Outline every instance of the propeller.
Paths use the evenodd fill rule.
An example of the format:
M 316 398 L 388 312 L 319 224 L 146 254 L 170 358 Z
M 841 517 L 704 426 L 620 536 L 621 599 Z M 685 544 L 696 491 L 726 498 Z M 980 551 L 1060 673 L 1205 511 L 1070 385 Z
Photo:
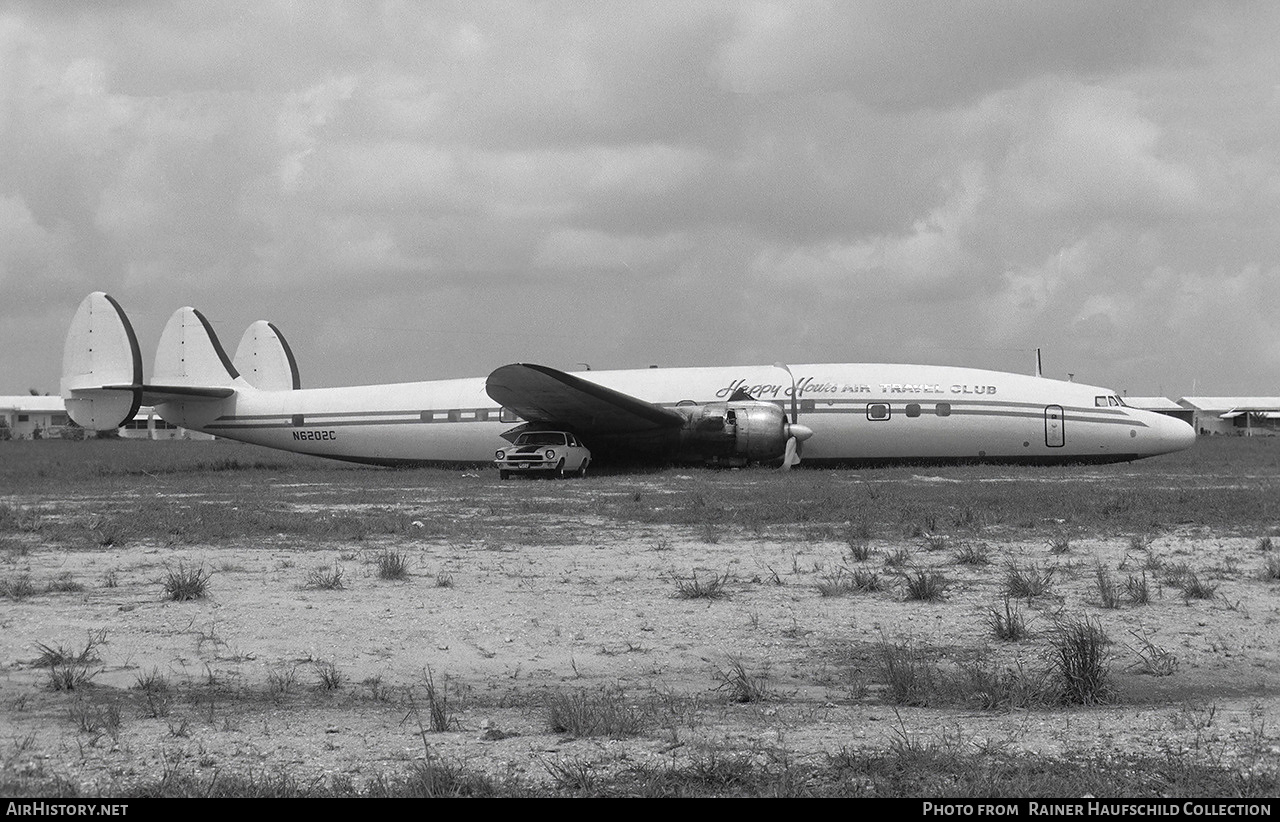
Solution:
M 788 470 L 793 466 L 801 462 L 800 449 L 800 444 L 813 435 L 813 430 L 798 423 L 798 402 L 795 379 L 787 365 L 778 361 L 774 365 L 786 371 L 791 378 L 792 386 L 790 394 L 791 400 L 791 409 L 790 422 L 784 426 L 787 438 L 781 469 Z

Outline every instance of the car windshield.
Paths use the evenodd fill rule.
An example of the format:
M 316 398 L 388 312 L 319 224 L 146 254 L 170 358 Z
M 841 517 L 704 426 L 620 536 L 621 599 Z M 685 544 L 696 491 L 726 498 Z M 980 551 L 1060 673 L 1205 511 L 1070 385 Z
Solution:
M 565 445 L 565 434 L 561 432 L 534 432 L 521 434 L 516 443 L 518 445 Z

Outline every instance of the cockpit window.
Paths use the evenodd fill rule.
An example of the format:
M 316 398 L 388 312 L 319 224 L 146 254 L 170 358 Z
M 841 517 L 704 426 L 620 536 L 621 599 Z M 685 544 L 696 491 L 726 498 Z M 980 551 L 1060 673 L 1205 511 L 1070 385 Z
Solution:
M 1116 407 L 1120 405 L 1119 399 L 1114 396 L 1110 396 L 1108 399 L 1110 405 Z

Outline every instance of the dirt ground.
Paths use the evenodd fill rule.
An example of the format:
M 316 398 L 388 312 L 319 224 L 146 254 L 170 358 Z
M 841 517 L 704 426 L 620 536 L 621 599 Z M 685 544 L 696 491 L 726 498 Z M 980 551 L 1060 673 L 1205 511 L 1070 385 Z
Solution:
M 587 761 L 603 766 L 678 760 L 711 746 L 786 753 L 803 760 L 851 747 L 880 749 L 909 740 L 936 740 L 1053 757 L 1100 751 L 1186 752 L 1246 769 L 1280 764 L 1280 586 L 1260 579 L 1264 556 L 1255 537 L 1223 537 L 1194 528 L 1156 537 L 1145 550 L 1126 537 L 1075 540 L 1063 554 L 1041 540 L 985 534 L 989 565 L 960 564 L 954 544 L 927 551 L 918 538 L 874 538 L 865 564 L 851 560 L 846 541 L 798 542 L 782 534 L 716 537 L 685 527 L 601 523 L 595 539 L 529 546 L 508 538 L 454 544 L 432 538 L 428 523 L 441 512 L 422 504 L 415 532 L 334 544 L 292 538 L 171 545 L 150 540 L 67 552 L 9 542 L 0 577 L 29 576 L 36 594 L 0 599 L 0 765 L 19 773 L 64 775 L 88 794 L 177 771 L 200 774 L 288 771 L 301 781 L 347 776 L 357 783 L 431 754 L 500 776 L 546 781 L 556 763 Z M 960 663 L 983 648 L 1003 665 L 1042 666 L 1055 615 L 1094 617 L 1108 635 L 1115 700 L 1104 706 L 984 710 L 976 704 L 897 708 L 887 699 L 877 648 L 888 641 L 930 648 L 941 666 Z M 650 719 L 639 737 L 577 739 L 551 731 L 545 704 L 553 691 L 617 688 Z M 1121 581 L 1158 564 L 1185 563 L 1216 589 L 1210 599 L 1189 598 L 1150 570 L 1151 604 L 1101 608 L 1095 569 L 1100 564 Z M 1002 601 L 1008 561 L 1055 572 L 1049 593 L 1022 604 L 1033 636 L 1015 643 L 995 641 L 987 622 L 992 607 Z M 98 635 L 92 680 L 69 692 L 50 688 L 50 670 L 36 664 L 44 646 L 80 651 Z M 913 552 L 912 567 L 939 570 L 951 583 L 945 601 L 912 602 L 887 558 L 904 546 Z M 874 593 L 823 597 L 817 586 L 841 568 L 877 570 L 889 586 Z M 166 600 L 161 580 L 178 566 L 211 570 L 207 597 L 183 602 Z M 721 686 L 735 660 L 764 683 L 768 700 L 740 704 Z M 424 699 L 428 677 L 448 699 L 453 729 L 431 733 Z M 410 576 L 397 582 L 378 578 L 374 559 L 387 546 L 408 556 Z M 695 575 L 703 583 L 723 576 L 726 599 L 679 598 L 677 588 Z M 342 589 L 308 586 L 312 573 L 342 569 Z M 338 672 L 338 688 L 321 687 L 326 663 Z M 1172 665 L 1170 676 L 1149 674 L 1146 660 Z M 7 504 L 61 504 L 13 496 Z M 589 478 L 574 493 L 591 493 Z

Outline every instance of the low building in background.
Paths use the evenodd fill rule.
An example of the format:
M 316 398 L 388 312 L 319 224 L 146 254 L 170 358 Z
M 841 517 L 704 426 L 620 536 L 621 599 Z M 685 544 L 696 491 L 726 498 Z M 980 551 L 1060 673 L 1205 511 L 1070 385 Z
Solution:
M 1199 435 L 1273 436 L 1280 434 L 1280 397 L 1198 397 L 1183 397 L 1177 403 L 1193 413 L 1193 426 Z
M 86 432 L 71 421 L 66 411 L 62 396 L 28 395 L 0 396 L 0 439 L 84 439 Z M 152 407 L 145 406 L 140 408 L 134 418 L 118 429 L 119 436 L 131 439 L 172 439 L 213 440 L 214 436 L 174 426 L 161 418 Z

